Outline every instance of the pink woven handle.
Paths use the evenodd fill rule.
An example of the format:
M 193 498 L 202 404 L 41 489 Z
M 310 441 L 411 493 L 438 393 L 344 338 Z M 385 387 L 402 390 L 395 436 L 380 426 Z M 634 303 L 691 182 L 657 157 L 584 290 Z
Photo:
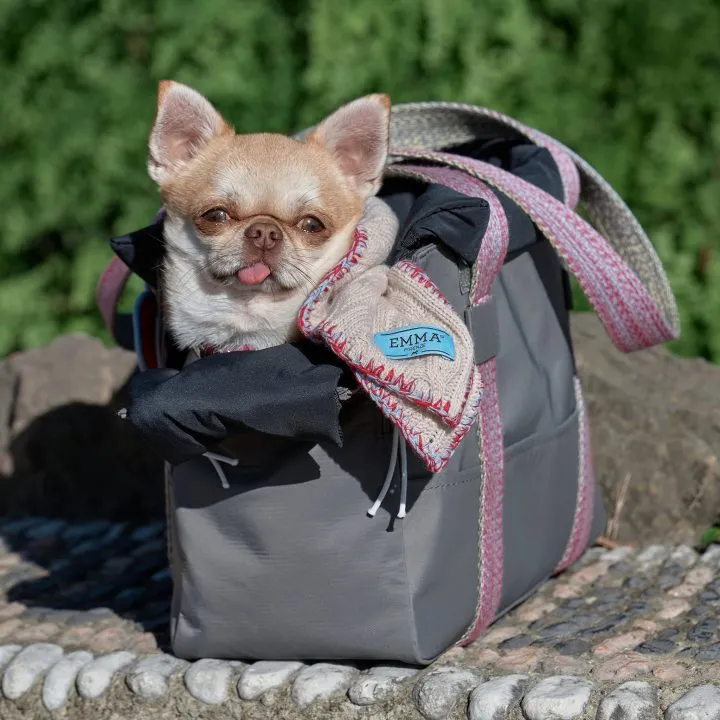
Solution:
M 114 335 L 115 319 L 119 301 L 131 272 L 127 266 L 117 257 L 113 257 L 103 273 L 98 283 L 96 291 L 96 303 L 106 326 L 110 333 Z
M 393 150 L 393 156 L 424 160 L 461 170 L 474 177 L 483 180 L 508 196 L 528 214 L 562 257 L 589 299 L 615 345 L 624 353 L 657 345 L 674 339 L 676 334 L 670 319 L 665 316 L 640 279 L 602 235 L 564 204 L 530 183 L 490 164 L 450 154 L 410 150 Z

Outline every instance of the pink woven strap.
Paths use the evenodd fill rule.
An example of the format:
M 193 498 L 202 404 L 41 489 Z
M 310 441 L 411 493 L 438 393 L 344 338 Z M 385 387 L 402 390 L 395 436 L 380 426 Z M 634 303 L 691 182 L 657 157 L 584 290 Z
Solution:
M 458 644 L 467 645 L 473 642 L 496 618 L 500 606 L 503 583 L 503 542 L 504 452 L 503 425 L 497 386 L 496 359 L 492 358 L 478 366 L 483 388 L 478 417 L 478 433 L 481 464 L 481 490 L 478 531 L 478 584 L 476 612 L 473 621 Z M 490 218 L 474 269 L 472 293 L 473 305 L 482 304 L 490 299 L 493 283 L 504 262 L 509 240 L 509 226 L 504 210 L 496 194 L 481 181 L 463 172 L 448 167 L 403 165 L 392 167 L 391 174 L 406 175 L 441 184 L 470 196 L 484 199 L 490 206 Z
M 131 273 L 130 269 L 117 257 L 113 257 L 103 273 L 98 283 L 96 291 L 96 302 L 106 327 L 114 337 L 116 312 L 120 298 Z
M 602 235 L 564 204 L 530 183 L 490 164 L 450 154 L 410 150 L 393 150 L 393 156 L 424 160 L 461 170 L 474 177 L 485 181 L 511 198 L 529 215 L 565 261 L 590 301 L 615 345 L 624 352 L 646 348 L 672 340 L 677 336 L 673 320 L 665 316 L 640 279 Z

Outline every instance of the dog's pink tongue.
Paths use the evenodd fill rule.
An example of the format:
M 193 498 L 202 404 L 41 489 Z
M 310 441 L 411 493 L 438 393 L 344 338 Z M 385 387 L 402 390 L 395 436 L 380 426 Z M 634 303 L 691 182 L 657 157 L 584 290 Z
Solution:
M 237 274 L 238 279 L 243 283 L 249 285 L 257 285 L 261 283 L 270 275 L 271 271 L 269 267 L 264 262 L 259 262 L 241 269 Z

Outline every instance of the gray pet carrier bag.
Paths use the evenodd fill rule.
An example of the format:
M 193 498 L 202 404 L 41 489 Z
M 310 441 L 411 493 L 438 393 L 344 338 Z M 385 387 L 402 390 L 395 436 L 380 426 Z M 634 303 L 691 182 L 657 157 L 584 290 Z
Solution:
M 173 652 L 183 658 L 370 660 L 427 664 L 454 644 L 469 645 L 494 620 L 535 591 L 549 577 L 573 563 L 604 529 L 605 515 L 592 471 L 588 427 L 569 329 L 570 273 L 577 279 L 619 350 L 628 352 L 668 341 L 678 336 L 677 309 L 658 258 L 632 213 L 593 168 L 558 142 L 505 116 L 477 107 L 430 103 L 395 106 L 392 113 L 390 158 L 381 197 L 393 209 L 401 224 L 389 263 L 414 262 L 431 278 L 470 330 L 483 389 L 476 423 L 440 471 L 431 473 L 412 451 L 407 460 L 406 517 L 398 519 L 398 477 L 394 475 L 377 515 L 368 517 L 368 505 L 378 494 L 397 448 L 393 425 L 363 389 L 341 394 L 342 447 L 330 442 L 307 444 L 248 431 L 240 442 L 234 465 L 223 464 L 224 482 L 218 482 L 217 457 L 200 454 L 166 467 L 169 556 L 173 581 L 171 640 Z M 573 212 L 582 199 L 589 223 Z

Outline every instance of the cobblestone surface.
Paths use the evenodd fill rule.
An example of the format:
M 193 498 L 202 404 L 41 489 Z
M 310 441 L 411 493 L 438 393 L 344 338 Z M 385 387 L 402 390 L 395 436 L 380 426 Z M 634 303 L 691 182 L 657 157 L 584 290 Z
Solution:
M 453 648 L 429 668 L 288 662 L 241 663 L 205 658 L 189 664 L 172 656 L 167 645 L 171 581 L 167 568 L 162 522 L 137 527 L 100 521 L 76 525 L 39 518 L 0 521 L 0 717 L 12 720 L 59 712 L 72 719 L 102 707 L 97 717 L 136 718 L 144 705 L 156 703 L 202 718 L 353 717 L 362 710 L 374 718 L 540 718 L 552 704 L 556 718 L 720 718 L 720 550 L 714 547 L 702 556 L 689 547 L 591 549 L 570 571 L 548 582 L 539 593 L 497 623 L 467 649 Z

